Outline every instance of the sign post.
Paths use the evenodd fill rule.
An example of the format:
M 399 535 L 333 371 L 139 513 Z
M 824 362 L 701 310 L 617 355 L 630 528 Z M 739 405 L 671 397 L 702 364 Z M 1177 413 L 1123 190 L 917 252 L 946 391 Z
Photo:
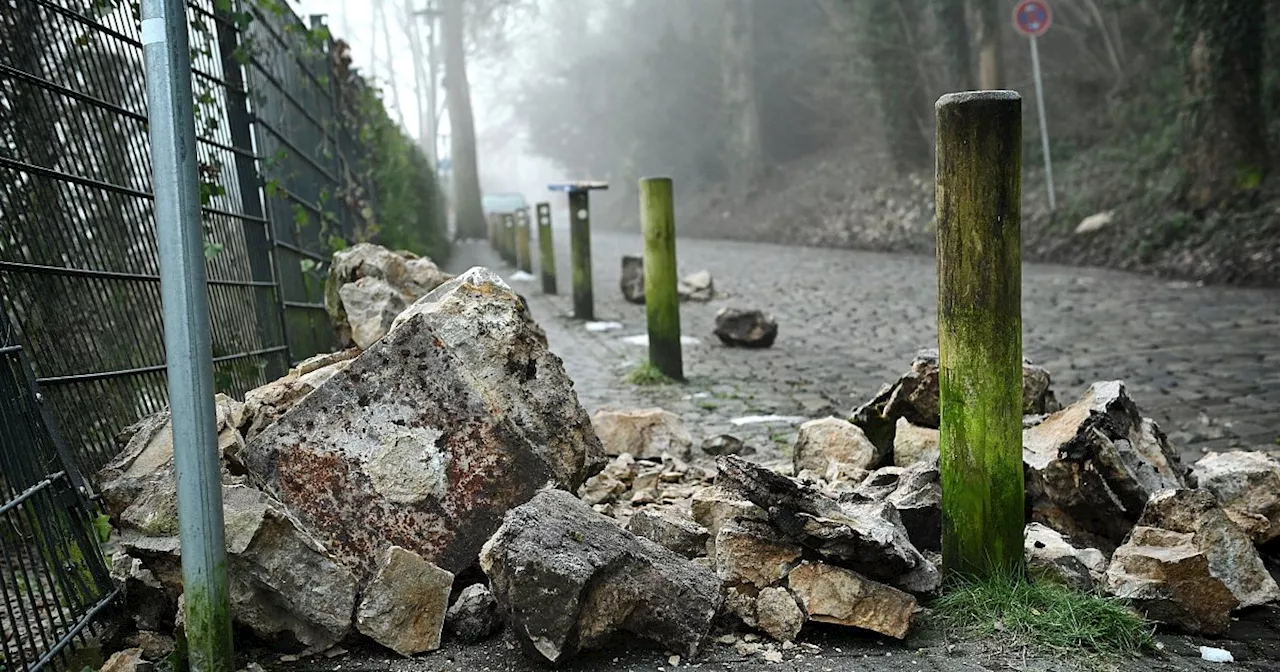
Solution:
M 1014 9 L 1014 24 L 1016 29 L 1029 38 L 1034 77 L 1035 92 L 1044 160 L 1050 210 L 1056 210 L 1056 202 L 1047 129 L 1041 72 L 1036 38 L 1046 33 L 1052 21 L 1052 13 L 1046 0 L 1021 0 Z

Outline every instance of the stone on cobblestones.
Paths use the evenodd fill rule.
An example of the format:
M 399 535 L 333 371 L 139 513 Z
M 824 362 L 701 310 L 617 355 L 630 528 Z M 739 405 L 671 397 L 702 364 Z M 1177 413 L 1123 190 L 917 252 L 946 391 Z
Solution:
M 380 557 L 376 573 L 363 590 L 363 597 L 356 613 L 357 630 L 378 643 L 404 656 L 409 656 L 439 648 L 454 575 L 439 568 L 410 551 L 396 546 L 389 546 Z
M 625 300 L 631 303 L 644 305 L 645 301 L 645 285 L 643 261 L 643 257 L 632 255 L 623 255 L 621 263 L 621 269 L 620 289 Z
M 790 570 L 799 563 L 804 549 L 790 541 L 768 524 L 760 521 L 736 520 L 725 524 L 718 530 L 715 547 L 715 563 L 717 575 L 727 585 L 751 585 L 758 589 L 777 584 L 785 578 Z
M 497 602 L 489 588 L 483 584 L 474 584 L 463 589 L 454 603 L 446 612 L 446 626 L 453 635 L 464 644 L 476 643 L 490 636 L 501 628 L 502 621 Z
M 1104 578 L 1104 588 L 1110 594 L 1131 601 L 1154 620 L 1172 624 L 1196 633 L 1223 634 L 1230 625 L 1230 613 L 1237 608 L 1260 605 L 1280 599 L 1280 588 L 1268 572 L 1247 534 L 1236 526 L 1207 491 L 1185 490 L 1166 490 L 1153 496 L 1125 543 L 1115 551 Z
M 911 542 L 896 509 L 888 502 L 860 501 L 839 501 L 823 493 L 816 487 L 803 485 L 792 479 L 734 456 L 718 458 L 719 475 L 717 484 L 744 497 L 768 512 L 771 522 L 788 537 L 816 551 L 832 562 L 914 592 L 931 592 L 940 585 L 941 578 L 938 570 Z
M 871 474 L 854 489 L 854 493 L 870 500 L 886 502 L 895 508 L 912 543 L 920 550 L 941 551 L 942 496 L 939 470 L 936 461 L 916 463 L 910 467 L 885 467 Z
M 811 621 L 861 628 L 899 639 L 904 638 L 911 624 L 916 608 L 916 599 L 908 593 L 869 579 L 854 571 L 825 564 L 807 562 L 792 570 L 788 577 L 788 587 L 799 599 Z
M 639 459 L 661 458 L 665 453 L 688 461 L 692 455 L 693 437 L 677 414 L 659 408 L 625 410 L 603 409 L 597 411 L 590 417 L 596 433 L 603 445 L 605 454 L 612 455 L 630 454 Z
M 1149 497 L 1160 490 L 1185 487 L 1185 470 L 1155 422 L 1142 416 L 1121 381 L 1096 382 L 1078 401 L 1023 432 L 1024 458 L 1027 468 L 1027 493 L 1033 519 L 1084 543 L 1108 550 L 1123 539 L 1143 511 Z
M 726 434 L 709 437 L 702 442 L 701 449 L 704 453 L 713 456 L 746 454 L 748 449 L 740 438 Z
M 1064 536 L 1052 529 L 1039 523 L 1031 523 L 1026 526 L 1024 534 L 1024 547 L 1028 568 L 1039 577 L 1046 577 L 1086 591 L 1092 590 L 1096 582 L 1101 579 L 1108 563 L 1105 557 L 1098 549 L 1088 548 L 1078 549 L 1071 545 Z
M 760 310 L 748 310 L 726 307 L 718 311 L 715 317 L 715 327 L 713 332 L 724 344 L 735 347 L 756 348 L 769 348 L 775 343 L 779 326 L 771 316 Z
M 693 301 L 704 302 L 711 301 L 715 295 L 713 279 L 709 271 L 702 270 L 683 277 L 679 280 L 677 288 L 678 296 L 681 301 Z
M 1193 465 L 1192 474 L 1198 487 L 1210 491 L 1224 508 L 1228 516 L 1252 537 L 1258 545 L 1280 537 L 1280 461 L 1260 452 L 1233 451 L 1224 453 L 1211 452 Z
M 569 494 L 558 490 L 544 490 L 527 503 L 508 512 L 501 526 L 480 552 L 480 564 L 518 640 L 527 654 L 557 664 L 583 650 L 595 649 L 606 643 L 614 634 L 623 632 L 653 641 L 671 651 L 692 656 L 707 633 L 722 603 L 721 584 L 714 574 L 652 542 L 629 533 Z
M 807 615 L 798 603 L 796 598 L 785 586 L 778 586 L 761 589 L 755 601 L 755 609 L 756 627 L 777 640 L 783 642 L 791 642 L 795 640 L 803 626 Z
M 926 462 L 938 459 L 940 452 L 940 431 L 936 429 L 918 427 L 905 418 L 901 417 L 897 419 L 893 441 L 893 460 L 895 465 L 901 467 L 908 467 L 919 462 Z
M 862 428 L 869 439 L 883 450 L 888 451 L 894 446 L 896 425 L 900 417 L 918 427 L 933 429 L 939 428 L 939 380 L 938 353 L 936 349 L 923 349 L 918 351 L 909 371 L 892 384 L 883 386 L 874 398 L 853 411 L 849 421 Z M 1048 371 L 1023 359 L 1023 414 L 1042 414 L 1059 410 L 1059 405 L 1050 387 L 1050 376 Z
M 337 326 L 340 341 L 344 346 L 352 343 L 364 349 L 385 335 L 399 312 L 450 279 L 451 275 L 443 272 L 430 260 L 405 251 L 394 251 L 369 243 L 361 243 L 337 252 L 333 256 L 325 288 L 326 308 Z
M 691 559 L 705 554 L 709 535 L 708 530 L 683 514 L 669 508 L 646 508 L 635 513 L 628 522 L 627 529 L 637 536 L 646 538 L 678 554 Z
M 394 543 L 455 574 L 473 564 L 477 552 L 499 524 L 502 513 L 526 501 L 545 486 L 575 490 L 604 464 L 603 452 L 559 359 L 545 349 L 524 322 L 517 296 L 492 272 L 478 267 L 441 286 L 400 315 L 390 333 L 299 402 L 245 447 L 245 463 L 255 481 L 281 500 L 335 554 L 365 575 L 373 573 L 378 552 Z
M 866 437 L 862 430 L 845 420 L 833 417 L 809 420 L 801 425 L 792 451 L 794 470 L 797 474 L 806 469 L 822 475 L 835 471 L 869 470 L 880 466 L 887 454 L 879 450 Z

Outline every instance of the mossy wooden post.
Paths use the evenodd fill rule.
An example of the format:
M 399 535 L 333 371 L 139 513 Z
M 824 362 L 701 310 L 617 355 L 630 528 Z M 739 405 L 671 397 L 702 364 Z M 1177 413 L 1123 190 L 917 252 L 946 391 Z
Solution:
M 589 191 L 609 189 L 606 182 L 570 182 L 549 185 L 549 190 L 567 192 L 571 223 L 570 234 L 574 318 L 584 320 L 594 320 L 590 230 Z
M 498 242 L 498 234 L 499 226 L 497 214 L 490 213 L 487 218 L 488 224 L 488 240 L 491 251 L 500 252 Z
M 945 570 L 950 574 L 981 577 L 1022 570 L 1023 562 L 1024 490 L 1022 452 L 1022 369 L 1020 297 L 1021 97 L 1013 91 L 980 91 L 944 95 L 936 104 L 936 204 L 941 426 L 941 474 L 943 497 L 942 551 Z
M 517 265 L 519 270 L 531 274 L 533 270 L 530 242 L 530 214 L 526 209 L 518 212 L 516 235 Z
M 515 223 L 513 214 L 504 214 L 502 217 L 502 258 L 509 266 L 515 266 Z
M 557 293 L 555 253 L 552 229 L 551 209 L 549 203 L 538 203 L 536 207 L 538 243 L 540 254 L 540 270 L 543 294 L 553 295 Z
M 673 184 L 671 178 L 645 178 L 640 180 L 640 205 L 644 245 L 644 281 L 650 363 L 670 379 L 683 380 L 680 334 L 679 298 L 677 288 L 675 221 L 673 201 Z

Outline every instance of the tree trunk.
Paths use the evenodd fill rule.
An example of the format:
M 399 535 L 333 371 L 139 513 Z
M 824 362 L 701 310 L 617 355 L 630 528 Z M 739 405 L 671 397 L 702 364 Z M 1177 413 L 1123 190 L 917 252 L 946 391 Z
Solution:
M 930 0 L 938 27 L 944 58 L 947 64 L 944 87 L 951 92 L 972 90 L 974 86 L 969 43 L 969 31 L 966 21 L 965 0 Z
M 444 0 L 443 6 L 445 73 L 445 87 L 448 93 L 448 107 L 451 130 L 452 178 L 456 228 L 455 237 L 459 239 L 482 239 L 486 234 L 478 172 L 475 132 L 466 68 L 464 12 L 464 0 Z
M 754 34 L 753 0 L 724 0 L 724 24 L 722 48 L 723 97 L 728 119 L 729 135 L 727 146 L 728 170 L 732 191 L 739 196 L 746 196 L 756 187 L 762 168 L 761 132 L 754 78 Z
M 923 129 L 932 125 L 923 119 L 930 111 L 919 70 L 916 66 L 917 50 L 914 46 L 917 37 L 912 32 L 918 24 L 919 0 L 857 0 L 864 11 L 860 23 L 864 30 L 861 41 L 867 51 L 866 56 L 872 66 L 872 78 L 879 98 L 887 144 L 896 169 L 903 174 L 928 167 L 932 158 L 931 148 Z
M 1184 100 L 1181 120 L 1186 137 L 1183 160 L 1188 173 L 1186 199 L 1193 207 L 1209 207 L 1259 186 L 1266 174 L 1269 164 L 1262 94 L 1261 75 L 1264 63 L 1264 18 L 1266 3 L 1262 0 L 1224 0 L 1217 2 L 1181 0 L 1175 24 L 1175 36 L 1184 76 Z
M 1003 21 L 1011 19 L 1001 12 L 1002 4 L 997 0 L 977 0 L 980 27 L 979 60 L 979 85 L 981 89 L 988 90 L 1000 89 L 1005 86 L 1002 53 L 1001 29 Z

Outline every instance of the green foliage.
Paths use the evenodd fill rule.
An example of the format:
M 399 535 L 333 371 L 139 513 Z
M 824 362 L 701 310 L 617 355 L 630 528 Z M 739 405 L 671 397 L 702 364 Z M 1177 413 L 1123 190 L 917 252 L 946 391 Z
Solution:
M 677 381 L 668 377 L 649 361 L 645 361 L 637 365 L 625 375 L 624 379 L 627 383 L 635 385 L 647 386 L 677 384 Z
M 1152 628 L 1123 602 L 1090 594 L 1049 580 L 1032 580 L 1022 574 L 1005 572 L 983 580 L 953 579 L 944 589 L 944 593 L 932 605 L 942 622 L 963 636 L 995 636 L 1012 638 L 1018 645 L 1030 645 L 1061 653 L 1081 651 L 1104 654 L 1126 654 L 1142 652 L 1153 647 Z

